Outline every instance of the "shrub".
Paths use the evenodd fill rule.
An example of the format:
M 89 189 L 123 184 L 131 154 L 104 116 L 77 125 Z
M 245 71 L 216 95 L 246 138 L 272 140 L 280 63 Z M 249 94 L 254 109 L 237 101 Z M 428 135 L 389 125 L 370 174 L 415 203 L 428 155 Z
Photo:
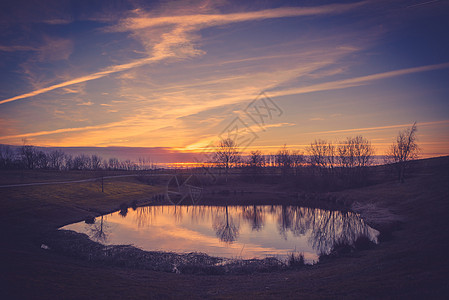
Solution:
M 291 268 L 299 268 L 304 266 L 305 264 L 304 254 L 303 253 L 291 252 L 293 253 L 289 254 L 288 261 L 288 266 Z

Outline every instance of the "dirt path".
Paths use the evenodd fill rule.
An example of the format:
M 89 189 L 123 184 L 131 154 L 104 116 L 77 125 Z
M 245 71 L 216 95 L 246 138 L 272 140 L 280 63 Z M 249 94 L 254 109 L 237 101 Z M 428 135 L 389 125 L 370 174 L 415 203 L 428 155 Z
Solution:
M 30 186 L 32 186 L 51 185 L 66 184 L 81 183 L 98 181 L 103 179 L 122 178 L 126 177 L 147 176 L 151 176 L 155 177 L 164 176 L 173 176 L 173 174 L 128 174 L 126 175 L 118 175 L 99 177 L 92 178 L 79 180 L 57 181 L 46 182 L 26 183 L 20 184 L 16 184 L 0 185 L 0 188 L 25 187 Z

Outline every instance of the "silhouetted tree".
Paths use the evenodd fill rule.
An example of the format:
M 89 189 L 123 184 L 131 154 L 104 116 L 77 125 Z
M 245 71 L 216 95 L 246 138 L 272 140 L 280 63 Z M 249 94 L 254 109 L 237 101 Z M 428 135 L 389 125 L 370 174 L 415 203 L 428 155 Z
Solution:
M 343 175 L 345 175 L 352 181 L 365 180 L 366 174 L 367 166 L 371 165 L 374 152 L 374 149 L 369 141 L 361 136 L 354 137 L 348 137 L 345 141 L 341 142 L 337 148 L 338 156 L 338 161 Z
M 400 131 L 397 137 L 395 142 L 391 146 L 387 154 L 387 162 L 395 167 L 397 173 L 398 179 L 401 183 L 405 181 L 404 180 L 405 174 L 409 166 L 410 162 L 418 157 L 420 149 L 418 145 L 416 136 L 417 128 L 416 121 L 411 127 L 404 130 Z
M 295 175 L 297 175 L 299 174 L 299 170 L 303 165 L 305 160 L 304 157 L 303 153 L 297 150 L 296 151 L 292 151 L 291 155 L 292 167 L 293 167 L 295 171 Z
M 57 150 L 53 150 L 55 151 L 50 152 L 48 156 L 49 166 L 52 169 L 60 170 L 63 166 L 64 162 L 64 152 Z
M 73 160 L 73 156 L 69 154 L 65 154 L 64 157 L 65 165 L 65 169 L 67 170 L 71 170 L 73 169 L 73 165 L 74 161 Z
M 110 158 L 108 164 L 108 168 L 111 169 L 115 170 L 120 169 L 120 163 L 118 159 L 116 158 Z
M 265 164 L 265 160 L 264 156 L 260 150 L 255 150 L 257 151 L 251 151 L 250 156 L 248 161 L 248 165 L 251 167 L 258 167 L 256 168 L 263 167 Z
M 25 167 L 26 168 L 30 169 L 34 169 L 36 167 L 37 163 L 37 151 L 35 147 L 31 145 L 27 145 L 25 144 L 21 147 L 20 151 L 21 159 Z
M 237 145 L 233 139 L 227 138 L 228 139 L 223 139 L 219 142 L 216 150 L 214 154 L 214 158 L 217 164 L 225 169 L 226 182 L 228 182 L 228 177 L 229 169 L 233 166 L 240 161 L 240 154 Z
M 253 180 L 262 172 L 262 169 L 265 165 L 265 158 L 261 151 L 257 150 L 255 151 L 251 151 L 250 156 L 248 159 L 247 164 L 251 173 Z
M 9 169 L 13 167 L 14 165 L 15 158 L 15 154 L 14 152 L 9 146 L 5 145 L 0 145 L 0 168 L 3 169 Z
M 93 170 L 97 170 L 101 168 L 102 160 L 103 159 L 99 156 L 94 154 L 93 156 L 92 154 L 90 161 L 91 159 L 91 167 Z
M 123 165 L 123 169 L 128 170 L 137 170 L 138 168 L 138 166 L 130 160 L 126 160 L 121 164 Z
M 282 177 L 286 177 L 290 172 L 293 163 L 291 154 L 289 150 L 287 148 L 285 144 L 284 147 L 279 150 L 276 154 L 276 165 L 280 168 L 282 176 Z
M 76 170 L 80 170 L 91 169 L 91 159 L 90 157 L 83 154 L 82 154 L 74 157 L 73 162 L 72 169 Z
M 35 166 L 38 168 L 43 169 L 47 169 L 49 164 L 48 160 L 48 156 L 42 151 L 36 151 L 36 162 Z
M 309 156 L 309 161 L 311 166 L 318 169 L 321 174 L 325 174 L 332 173 L 335 166 L 335 146 L 330 142 L 323 140 L 316 140 L 307 148 L 307 152 Z

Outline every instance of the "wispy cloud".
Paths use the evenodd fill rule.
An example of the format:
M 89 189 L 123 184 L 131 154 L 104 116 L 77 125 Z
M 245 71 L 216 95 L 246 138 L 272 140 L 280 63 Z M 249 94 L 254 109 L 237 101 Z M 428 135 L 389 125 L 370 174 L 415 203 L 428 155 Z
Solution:
M 368 84 L 374 81 L 386 79 L 399 76 L 435 70 L 449 68 L 449 63 L 444 63 L 440 64 L 436 64 L 418 67 L 408 68 L 386 72 L 379 73 L 370 75 L 351 78 L 347 79 L 328 82 L 307 86 L 299 88 L 280 90 L 281 91 L 270 91 L 270 96 L 274 97 L 309 93 L 322 91 L 342 89 L 364 85 Z
M 63 88 L 63 91 L 66 93 L 78 93 L 79 91 L 75 89 L 69 88 Z
M 76 84 L 85 82 L 103 77 L 113 73 L 116 73 L 146 64 L 155 61 L 152 57 L 138 60 L 125 64 L 118 65 L 112 66 L 107 68 L 102 71 L 70 80 L 44 88 L 40 89 L 27 93 L 13 97 L 0 101 L 0 104 L 2 104 L 14 101 L 31 97 L 51 91 L 60 88 L 70 86 Z
M 206 27 L 217 26 L 231 23 L 255 20 L 259 20 L 275 18 L 290 17 L 305 16 L 342 13 L 368 3 L 368 1 L 363 1 L 349 4 L 340 4 L 326 5 L 314 7 L 288 7 L 249 12 L 225 14 L 204 14 L 188 15 L 168 16 L 158 17 L 143 13 L 142 16 L 129 18 L 122 21 L 117 25 L 111 27 L 111 30 L 123 31 L 136 30 L 157 26 L 178 24 L 184 26 L 197 26 Z
M 8 52 L 25 51 L 37 51 L 38 49 L 34 47 L 29 46 L 17 45 L 10 45 L 8 46 L 4 45 L 0 45 L 0 51 Z
M 305 134 L 325 134 L 342 133 L 357 132 L 376 131 L 392 129 L 401 128 L 406 128 L 411 126 L 414 125 L 410 123 L 408 124 L 391 125 L 385 126 L 370 127 L 364 128 L 356 128 L 337 130 L 325 131 L 311 132 Z M 417 124 L 420 126 L 447 125 L 449 124 L 449 120 L 441 120 L 443 121 L 424 122 Z
M 38 55 L 38 60 L 42 62 L 43 61 L 50 61 L 67 60 L 71 54 L 73 50 L 73 41 L 69 39 L 44 36 L 43 45 L 37 49 Z
M 93 102 L 89 101 L 85 101 L 87 102 L 83 102 L 76 104 L 79 106 L 92 106 L 93 104 Z
M 64 25 L 69 24 L 74 21 L 71 19 L 65 19 L 59 18 L 57 19 L 48 19 L 43 21 L 43 23 L 49 24 L 52 25 Z
M 39 136 L 55 134 L 73 132 L 88 130 L 98 129 L 102 129 L 117 126 L 117 122 L 112 124 L 101 125 L 95 126 L 90 126 L 75 128 L 64 128 L 60 129 L 43 131 L 28 133 L 13 135 L 6 136 L 2 136 L 1 135 L 0 140 L 4 140 L 22 138 L 34 137 Z M 58 112 L 63 113 L 63 112 L 58 111 Z
M 0 101 L 0 105 L 14 101 L 31 97 L 75 84 L 97 79 L 115 73 L 120 72 L 169 58 L 176 58 L 181 59 L 195 56 L 203 54 L 203 51 L 194 47 L 193 43 L 198 37 L 196 31 L 209 27 L 222 25 L 239 22 L 261 20 L 267 19 L 342 13 L 355 8 L 367 2 L 357 2 L 359 3 L 327 5 L 315 7 L 308 7 L 300 8 L 296 7 L 271 9 L 241 13 L 225 14 L 212 14 L 190 15 L 168 16 L 153 16 L 141 11 L 136 11 L 139 17 L 132 17 L 121 20 L 118 24 L 109 28 L 112 31 L 129 31 L 145 45 L 149 47 L 151 52 L 151 56 L 133 61 L 128 63 L 111 66 L 101 71 L 69 80 L 6 99 Z M 153 28 L 162 26 L 167 27 L 168 25 L 168 30 L 157 30 L 158 37 L 152 36 L 149 38 L 148 34 L 153 35 L 155 30 L 146 31 Z M 151 40 L 156 40 L 156 44 L 148 43 Z M 42 54 L 43 58 L 48 56 Z M 66 55 L 67 51 L 62 54 Z

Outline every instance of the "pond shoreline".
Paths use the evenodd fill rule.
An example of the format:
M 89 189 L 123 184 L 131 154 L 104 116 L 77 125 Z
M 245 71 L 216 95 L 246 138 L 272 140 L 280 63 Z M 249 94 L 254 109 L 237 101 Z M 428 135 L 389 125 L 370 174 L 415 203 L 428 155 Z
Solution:
M 240 259 L 236 258 L 230 259 L 219 257 L 205 253 L 175 253 L 167 251 L 158 251 L 142 250 L 131 245 L 104 245 L 86 238 L 85 234 L 72 232 L 60 229 L 55 232 L 50 232 L 43 239 L 43 243 L 53 251 L 66 255 L 107 265 L 167 272 L 195 274 L 221 275 L 226 274 L 248 274 L 256 272 L 282 271 L 317 266 L 320 261 L 310 264 L 304 263 L 304 256 L 300 264 L 296 263 L 294 256 L 301 256 L 301 253 L 291 253 L 291 261 L 270 256 L 264 258 Z M 263 206 L 267 205 L 296 206 L 346 212 L 353 211 L 341 203 L 346 203 L 346 199 L 328 193 L 324 194 L 290 193 L 272 193 L 260 192 L 265 197 L 260 197 L 257 192 L 238 192 L 238 200 L 235 192 L 233 198 L 228 197 L 210 193 L 196 204 L 188 203 L 179 206 L 220 206 Z M 103 213 L 91 214 L 79 222 L 84 221 L 88 223 L 93 222 L 98 217 L 120 211 L 142 207 L 151 206 L 174 205 L 168 201 L 166 196 L 155 195 L 150 199 L 135 200 L 122 203 L 119 208 Z M 353 245 L 346 244 L 343 252 L 341 244 L 322 257 L 327 260 L 337 258 L 343 254 L 348 255 L 359 249 Z M 362 250 L 373 248 L 377 245 L 368 240 Z M 257 200 L 251 199 L 248 195 L 257 196 Z M 249 186 L 239 186 L 242 191 Z M 159 259 L 163 259 L 162 263 L 154 263 Z M 272 200 L 276 197 L 281 197 L 274 201 Z

